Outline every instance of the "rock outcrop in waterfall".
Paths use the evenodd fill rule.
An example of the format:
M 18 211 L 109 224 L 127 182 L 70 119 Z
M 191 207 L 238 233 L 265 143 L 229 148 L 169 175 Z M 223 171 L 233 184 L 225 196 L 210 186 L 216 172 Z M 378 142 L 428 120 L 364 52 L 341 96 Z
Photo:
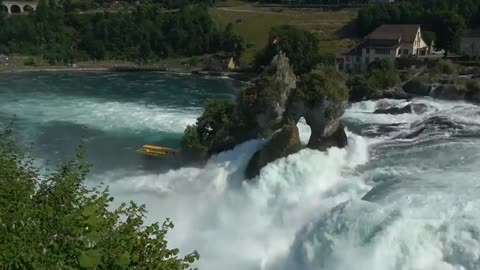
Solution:
M 239 144 L 251 139 L 262 138 L 269 140 L 261 149 L 255 153 L 249 163 L 245 174 L 248 179 L 252 179 L 258 175 L 261 169 L 271 162 L 299 151 L 303 148 L 300 139 L 297 124 L 303 116 L 313 132 L 306 147 L 323 151 L 330 147 L 346 147 L 347 139 L 343 126 L 340 122 L 340 118 L 345 111 L 348 99 L 348 90 L 343 75 L 333 68 L 322 68 L 296 78 L 285 54 L 279 53 L 259 77 L 254 84 L 241 90 L 235 102 L 229 101 L 212 101 L 206 107 L 204 112 L 195 125 L 187 128 L 182 144 L 183 152 L 196 157 L 205 158 L 213 154 L 230 149 Z

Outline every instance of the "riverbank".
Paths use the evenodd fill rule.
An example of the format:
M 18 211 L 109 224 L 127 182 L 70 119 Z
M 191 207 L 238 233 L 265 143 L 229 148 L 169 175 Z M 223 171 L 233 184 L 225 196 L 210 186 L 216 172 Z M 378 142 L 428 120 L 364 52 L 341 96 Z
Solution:
M 183 68 L 170 68 L 160 67 L 156 65 L 130 65 L 86 66 L 73 65 L 69 66 L 41 66 L 37 67 L 23 66 L 0 66 L 0 73 L 18 73 L 41 72 L 154 72 L 163 74 L 178 75 L 191 75 L 203 77 L 212 77 L 227 78 L 247 82 L 255 78 L 258 74 L 250 72 L 227 72 L 207 71 L 199 69 Z

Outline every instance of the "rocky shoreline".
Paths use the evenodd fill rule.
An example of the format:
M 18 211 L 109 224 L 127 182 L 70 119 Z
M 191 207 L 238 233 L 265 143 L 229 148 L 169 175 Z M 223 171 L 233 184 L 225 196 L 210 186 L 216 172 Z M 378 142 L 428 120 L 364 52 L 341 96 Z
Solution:
M 54 67 L 32 67 L 12 68 L 0 69 L 0 74 L 5 73 L 18 73 L 41 72 L 120 72 L 154 72 L 162 74 L 175 75 L 190 75 L 204 77 L 210 77 L 227 78 L 245 82 L 249 82 L 259 75 L 257 73 L 243 72 L 221 72 L 197 70 L 174 68 L 167 70 L 163 68 L 148 66 L 143 67 L 139 66 L 121 66 L 99 67 L 75 67 L 58 66 Z
M 350 90 L 355 95 L 350 95 L 350 101 L 353 102 L 365 100 L 376 100 L 385 98 L 394 99 L 410 99 L 416 97 L 420 97 L 429 96 L 433 98 L 447 100 L 462 100 L 474 103 L 480 103 L 480 68 L 472 70 L 462 66 L 456 65 L 451 62 L 443 60 L 433 64 L 427 69 L 420 73 L 415 74 L 404 80 L 396 79 L 394 84 L 386 88 L 376 87 L 369 85 L 357 77 L 357 81 L 351 82 L 352 86 Z M 389 75 L 383 79 L 388 79 L 395 75 L 399 77 L 398 74 L 393 74 L 382 71 Z M 368 81 L 368 78 L 363 80 Z

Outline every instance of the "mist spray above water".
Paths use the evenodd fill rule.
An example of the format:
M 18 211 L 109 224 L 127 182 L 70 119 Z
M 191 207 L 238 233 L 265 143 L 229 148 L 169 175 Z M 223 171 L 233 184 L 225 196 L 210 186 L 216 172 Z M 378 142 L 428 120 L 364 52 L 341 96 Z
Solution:
M 330 149 L 327 153 L 311 150 L 305 150 L 270 164 L 264 169 L 256 182 L 248 183 L 243 181 L 243 174 L 249 159 L 262 142 L 252 141 L 212 158 L 204 168 L 184 168 L 161 175 L 148 175 L 127 177 L 110 183 L 112 190 L 120 200 L 129 199 L 146 203 L 148 207 L 150 221 L 158 221 L 170 216 L 175 221 L 176 227 L 170 238 L 172 246 L 179 246 L 183 250 L 188 250 L 194 247 L 201 253 L 203 259 L 198 265 L 203 269 L 266 269 L 274 264 L 278 259 L 286 256 L 297 231 L 320 214 L 342 202 L 357 198 L 369 189 L 360 178 L 355 176 L 353 168 L 368 161 L 366 142 L 360 136 L 350 135 L 350 146 L 346 149 Z
M 346 113 L 347 123 L 355 122 L 365 126 L 380 126 L 384 123 L 398 123 L 398 130 L 379 139 L 362 137 L 349 132 L 349 146 L 345 149 L 332 148 L 325 153 L 312 150 L 305 150 L 269 164 L 254 182 L 243 182 L 243 172 L 250 157 L 262 145 L 263 141 L 252 141 L 214 157 L 202 168 L 183 168 L 165 173 L 125 177 L 119 175 L 108 177 L 115 180 L 109 183 L 120 200 L 131 199 L 148 204 L 149 221 L 158 221 L 170 216 L 177 224 L 169 237 L 171 245 L 186 251 L 197 249 L 202 257 L 198 265 L 202 269 L 405 269 L 477 269 L 480 255 L 479 201 L 475 196 L 479 192 L 472 189 L 480 179 L 456 167 L 447 173 L 439 166 L 422 166 L 422 158 L 435 158 L 439 165 L 457 159 L 463 153 L 466 167 L 478 164 L 476 151 L 457 153 L 455 149 L 466 149 L 472 142 L 452 139 L 446 142 L 439 139 L 424 141 L 394 139 L 400 132 L 407 132 L 423 119 L 448 113 L 453 119 L 467 117 L 474 108 L 467 104 L 434 102 L 429 100 L 415 100 L 432 106 L 424 115 L 383 116 L 370 114 L 378 104 L 356 104 Z M 421 155 L 419 160 L 409 155 Z M 402 106 L 396 101 L 390 105 Z M 299 129 L 308 132 L 302 125 Z M 466 174 L 471 179 L 463 179 Z M 405 151 L 405 142 L 409 149 Z
M 23 89 L 35 89 L 32 83 L 9 93 L 4 90 L 0 92 L 0 118 L 9 119 L 15 113 L 23 135 L 40 148 L 39 159 L 51 160 L 72 149 L 78 141 L 64 135 L 80 127 L 94 131 L 88 142 L 93 145 L 94 165 L 103 169 L 93 173 L 88 182 L 92 184 L 108 183 L 117 203 L 132 200 L 148 205 L 148 222 L 161 222 L 167 217 L 171 217 L 177 226 L 169 234 L 169 244 L 185 253 L 196 249 L 202 254 L 198 265 L 201 269 L 330 270 L 372 269 L 377 270 L 413 269 L 468 270 L 480 269 L 480 146 L 479 142 L 480 114 L 478 107 L 460 102 L 443 102 L 426 99 L 417 99 L 408 102 L 387 100 L 356 103 L 345 114 L 344 121 L 348 129 L 349 145 L 346 149 L 330 149 L 324 153 L 312 150 L 305 150 L 269 164 L 254 182 L 244 182 L 243 173 L 249 159 L 265 141 L 251 141 L 211 158 L 203 168 L 184 168 L 158 173 L 146 171 L 134 153 L 135 147 L 152 137 L 153 132 L 160 142 L 166 129 L 177 141 L 179 134 L 200 112 L 199 101 L 189 97 L 200 90 L 188 90 L 183 104 L 164 104 L 165 96 L 185 87 L 173 87 L 171 92 L 153 91 L 159 84 L 153 84 L 150 89 L 137 89 L 136 96 L 142 96 L 139 100 L 119 99 L 115 93 L 94 94 L 83 91 L 79 94 L 47 92 L 41 95 Z M 411 102 L 427 105 L 427 110 L 420 114 L 386 115 L 372 113 L 375 109 L 387 106 L 403 106 Z M 309 127 L 300 124 L 302 142 L 308 139 Z M 52 110 L 42 112 L 47 107 Z

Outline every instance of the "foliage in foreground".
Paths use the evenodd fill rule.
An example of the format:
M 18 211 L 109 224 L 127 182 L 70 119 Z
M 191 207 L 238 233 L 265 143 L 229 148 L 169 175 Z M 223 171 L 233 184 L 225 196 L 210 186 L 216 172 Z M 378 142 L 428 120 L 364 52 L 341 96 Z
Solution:
M 81 147 L 77 154 L 77 158 L 45 177 L 40 176 L 37 170 L 27 163 L 23 162 L 7 132 L 0 135 L 0 269 L 152 269 L 173 270 L 186 269 L 199 258 L 198 252 L 194 252 L 179 258 L 179 249 L 168 249 L 165 237 L 168 230 L 174 227 L 168 218 L 163 224 L 144 225 L 145 207 L 134 203 L 124 204 L 112 211 L 110 205 L 113 200 L 108 191 L 97 188 L 87 188 L 83 183 L 90 167 L 83 162 L 83 151 Z

